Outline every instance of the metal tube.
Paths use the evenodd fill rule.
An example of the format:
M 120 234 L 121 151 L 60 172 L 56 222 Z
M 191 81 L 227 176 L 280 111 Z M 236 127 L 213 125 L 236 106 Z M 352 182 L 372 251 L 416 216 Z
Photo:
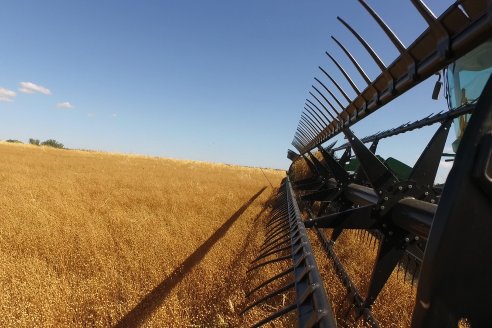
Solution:
M 423 238 L 427 239 L 429 234 L 433 219 L 437 209 L 437 205 L 412 198 L 403 198 L 392 208 L 392 219 L 395 224 L 408 231 Z
M 377 194 L 373 188 L 368 187 L 361 185 L 350 183 L 346 188 L 344 193 L 345 197 L 354 203 L 358 205 L 369 205 L 378 203 L 379 198 Z

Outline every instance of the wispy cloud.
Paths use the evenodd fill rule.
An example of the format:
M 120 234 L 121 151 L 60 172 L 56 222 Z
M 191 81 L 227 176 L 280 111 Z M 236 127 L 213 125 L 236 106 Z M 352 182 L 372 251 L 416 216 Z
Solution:
M 16 96 L 16 92 L 4 88 L 0 88 L 0 101 L 8 102 L 12 102 L 14 97 Z
M 56 107 L 62 109 L 71 109 L 75 107 L 69 102 L 67 101 L 65 102 L 61 102 L 56 104 Z
M 118 116 L 118 114 L 117 113 L 113 113 L 110 115 L 114 118 Z
M 20 85 L 19 92 L 26 93 L 26 94 L 39 93 L 46 95 L 51 95 L 51 91 L 47 88 L 33 83 L 31 82 L 20 82 Z

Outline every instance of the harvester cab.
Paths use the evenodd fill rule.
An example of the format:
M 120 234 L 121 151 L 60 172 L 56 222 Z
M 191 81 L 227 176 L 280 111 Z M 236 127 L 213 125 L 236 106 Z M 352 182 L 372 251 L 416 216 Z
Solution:
M 464 105 L 476 102 L 480 96 L 492 72 L 492 38 L 485 42 L 454 62 L 445 69 L 445 89 L 448 108 L 452 110 Z M 452 145 L 454 153 L 456 152 L 470 118 L 471 114 L 466 114 L 453 120 L 456 138 Z

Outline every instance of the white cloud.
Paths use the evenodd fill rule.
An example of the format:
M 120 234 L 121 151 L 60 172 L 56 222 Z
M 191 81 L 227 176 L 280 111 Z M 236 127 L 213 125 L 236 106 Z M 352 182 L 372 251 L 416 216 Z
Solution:
M 8 102 L 12 102 L 14 97 L 16 96 L 16 92 L 4 88 L 0 88 L 0 101 Z
M 95 114 L 91 112 L 86 115 L 91 118 L 95 116 Z
M 26 93 L 26 94 L 39 93 L 46 95 L 51 95 L 51 91 L 43 86 L 37 85 L 31 82 L 20 82 L 20 85 L 19 92 Z
M 436 183 L 443 183 L 446 181 L 447 177 L 448 176 L 453 165 L 453 162 L 447 162 L 443 160 L 441 160 L 439 164 L 439 167 L 436 178 Z
M 453 162 L 451 161 L 447 162 L 445 161 L 441 161 L 439 165 L 440 169 L 441 168 L 450 170 L 452 167 L 453 166 Z
M 62 109 L 71 109 L 75 107 L 69 102 L 67 101 L 65 102 L 61 102 L 56 104 L 56 107 Z
M 454 153 L 454 151 L 452 147 L 451 146 L 447 146 L 445 147 L 443 152 L 446 153 Z
M 113 113 L 110 115 L 114 118 L 118 116 L 118 114 L 117 113 Z

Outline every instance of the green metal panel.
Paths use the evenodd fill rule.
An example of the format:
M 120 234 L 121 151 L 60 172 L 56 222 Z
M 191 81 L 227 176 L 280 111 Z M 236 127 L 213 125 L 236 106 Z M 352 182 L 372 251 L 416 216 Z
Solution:
M 386 160 L 380 156 L 376 155 L 377 158 L 382 162 L 395 174 L 398 179 L 403 180 L 407 179 L 411 172 L 412 168 L 404 163 L 394 158 L 390 157 Z M 345 170 L 355 172 L 359 166 L 359 162 L 356 158 L 352 158 L 349 162 L 345 164 Z

